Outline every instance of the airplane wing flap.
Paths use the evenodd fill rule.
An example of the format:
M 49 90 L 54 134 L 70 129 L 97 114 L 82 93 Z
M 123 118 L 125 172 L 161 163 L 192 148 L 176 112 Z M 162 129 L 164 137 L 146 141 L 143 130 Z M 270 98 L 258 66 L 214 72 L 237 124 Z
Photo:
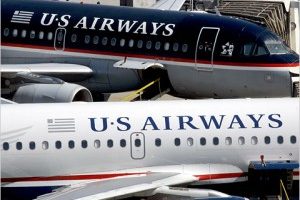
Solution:
M 133 194 L 141 193 L 145 192 L 146 193 L 153 191 L 158 188 L 162 186 L 166 186 L 193 182 L 197 180 L 197 178 L 191 175 L 187 175 L 175 173 L 152 173 L 148 174 L 140 175 L 133 177 L 129 177 L 109 180 L 90 182 L 85 184 L 75 185 L 70 186 L 60 190 L 55 191 L 52 193 L 41 196 L 36 199 L 39 200 L 49 200 L 78 199 L 82 200 L 103 199 L 107 199 L 109 198 L 133 196 Z
M 125 59 L 120 61 L 119 61 L 115 63 L 114 64 L 113 66 L 117 68 L 137 69 L 141 69 L 143 70 L 147 69 L 151 67 L 156 68 L 163 68 L 163 65 L 159 63 L 155 62 L 153 62 L 142 60 L 129 59 Z
M 68 81 L 81 81 L 77 78 L 84 80 L 92 75 L 93 73 L 92 69 L 86 66 L 82 65 L 75 64 L 55 63 L 42 63 L 38 64 L 2 64 L 0 69 L 1 75 L 1 77 L 5 78 L 12 79 L 21 75 L 28 74 L 46 75 L 61 78 Z M 64 79 L 65 76 L 68 79 Z

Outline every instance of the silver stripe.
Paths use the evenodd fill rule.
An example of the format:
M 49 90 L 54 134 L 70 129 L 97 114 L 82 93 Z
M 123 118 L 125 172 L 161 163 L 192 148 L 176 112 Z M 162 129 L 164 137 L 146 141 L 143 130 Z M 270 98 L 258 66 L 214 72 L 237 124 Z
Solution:
M 57 119 L 53 119 L 56 120 L 74 120 L 74 118 L 55 118 Z
M 55 133 L 68 132 L 75 132 L 75 130 L 71 131 L 70 129 L 70 131 L 66 130 L 61 130 L 63 131 L 47 131 L 50 133 Z
M 29 21 L 19 21 L 12 20 L 10 21 L 16 23 L 29 24 Z
M 73 130 L 76 128 L 74 127 L 48 127 L 48 130 L 63 129 L 62 130 L 64 129 L 68 129 Z
M 13 16 L 12 20 L 21 21 L 30 21 L 30 19 L 18 18 L 14 18 Z
M 13 15 L 12 19 L 13 18 L 18 18 L 31 19 L 33 17 L 31 16 L 25 16 L 17 15 Z
M 35 12 L 24 11 L 20 11 L 20 13 L 25 14 L 29 14 L 33 15 L 34 13 Z
M 60 121 L 52 123 L 53 124 L 58 124 L 71 123 L 75 123 L 75 121 Z
M 49 127 L 60 126 L 75 126 L 75 124 L 48 124 Z

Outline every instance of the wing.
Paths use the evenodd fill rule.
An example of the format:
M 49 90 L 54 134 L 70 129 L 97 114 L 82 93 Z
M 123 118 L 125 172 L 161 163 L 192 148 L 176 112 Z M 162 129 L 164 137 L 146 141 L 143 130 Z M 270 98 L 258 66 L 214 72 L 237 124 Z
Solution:
M 186 0 L 161 0 L 159 1 L 150 8 L 156 9 L 165 10 L 170 10 L 179 11 L 182 7 Z
M 58 189 L 50 193 L 36 198 L 39 200 L 49 200 L 78 199 L 84 200 L 116 198 L 124 198 L 136 196 L 144 197 L 156 195 L 174 195 L 188 197 L 195 197 L 199 198 L 216 197 L 225 198 L 230 196 L 213 190 L 201 189 L 192 189 L 176 187 L 171 187 L 169 186 L 195 184 L 208 182 L 212 184 L 216 183 L 230 183 L 235 182 L 242 176 L 242 170 L 234 165 L 218 164 L 197 164 L 195 165 L 179 165 L 161 166 L 121 171 L 121 173 L 127 172 L 131 175 L 133 171 L 138 175 L 102 180 L 95 180 L 92 182 L 87 182 Z
M 65 188 L 56 190 L 52 193 L 41 196 L 36 199 L 41 200 L 54 200 L 73 199 L 90 200 L 94 199 L 101 200 L 99 199 L 118 198 L 123 198 L 132 196 L 137 195 L 143 193 L 143 195 L 152 195 L 155 190 L 164 186 L 174 185 L 194 182 L 198 179 L 191 175 L 187 175 L 175 173 L 151 173 L 149 174 L 143 175 L 136 177 L 131 177 L 102 181 L 98 181 L 85 184 L 75 185 Z
M 84 80 L 92 75 L 93 71 L 90 68 L 83 65 L 72 64 L 56 63 L 43 63 L 39 64 L 2 64 L 1 67 L 0 71 L 1 73 L 1 77 L 9 79 L 12 79 L 17 77 L 26 78 L 30 80 L 35 76 L 26 77 L 25 74 L 43 75 L 56 77 L 61 78 L 66 81 L 77 82 L 75 81 L 80 81 Z

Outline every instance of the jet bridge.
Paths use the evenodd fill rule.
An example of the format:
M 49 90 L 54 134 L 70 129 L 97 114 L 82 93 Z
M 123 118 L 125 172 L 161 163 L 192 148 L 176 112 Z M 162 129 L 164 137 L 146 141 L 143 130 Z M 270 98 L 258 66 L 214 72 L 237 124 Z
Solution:
M 283 38 L 288 45 L 295 51 L 299 54 L 300 52 L 300 29 L 299 31 L 300 23 L 299 17 L 300 15 L 300 2 L 292 0 L 275 0 L 271 1 L 265 0 L 252 0 L 254 1 L 246 0 L 186 0 L 181 10 L 202 10 L 213 13 L 218 12 L 222 15 L 234 16 L 239 18 L 248 20 L 261 25 L 265 26 Z M 216 6 L 218 11 L 216 11 L 215 6 Z
M 248 180 L 251 187 L 253 189 L 254 195 L 264 196 L 271 195 L 278 195 L 279 183 L 281 183 L 286 189 L 288 195 L 292 195 L 293 181 L 293 175 L 294 169 L 299 169 L 299 163 L 295 161 L 264 161 L 262 157 L 262 161 L 252 161 L 249 166 L 248 173 Z

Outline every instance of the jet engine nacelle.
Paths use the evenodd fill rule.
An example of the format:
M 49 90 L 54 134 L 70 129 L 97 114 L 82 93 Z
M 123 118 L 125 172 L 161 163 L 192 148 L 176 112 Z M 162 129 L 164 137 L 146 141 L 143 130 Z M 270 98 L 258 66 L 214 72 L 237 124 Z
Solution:
M 20 86 L 13 97 L 13 101 L 20 103 L 39 103 L 62 102 L 70 102 L 77 101 L 92 102 L 93 100 L 92 96 L 89 90 L 82 86 L 76 84 L 66 83 L 61 84 L 31 84 Z

